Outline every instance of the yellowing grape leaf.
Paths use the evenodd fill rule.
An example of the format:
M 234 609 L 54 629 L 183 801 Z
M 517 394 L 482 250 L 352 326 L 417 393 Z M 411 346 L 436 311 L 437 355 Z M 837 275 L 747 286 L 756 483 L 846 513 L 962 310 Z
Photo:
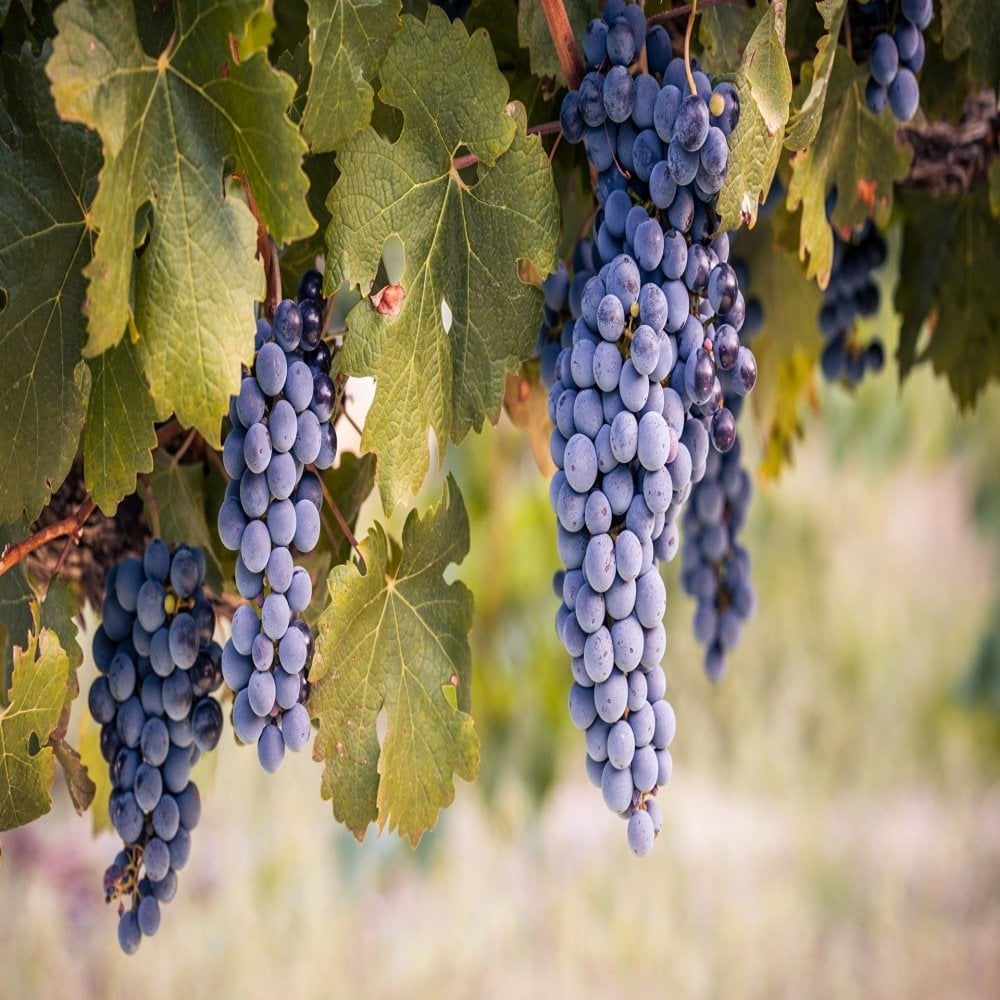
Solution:
M 135 490 L 136 472 L 150 472 L 153 466 L 152 451 L 157 442 L 154 426 L 155 414 L 153 403 L 133 345 L 128 337 L 90 362 L 92 381 L 84 439 L 84 465 L 85 481 L 95 501 L 106 515 L 113 516 L 120 501 Z
M 809 146 L 815 138 L 822 119 L 830 77 L 832 73 L 840 31 L 846 8 L 847 0 L 819 0 L 817 7 L 822 16 L 827 33 L 817 41 L 817 52 L 811 67 L 812 75 L 808 83 L 808 91 L 804 87 L 801 101 L 792 112 L 784 142 L 787 148 L 795 150 Z
M 76 453 L 89 385 L 89 372 L 80 355 L 86 329 L 81 310 L 86 286 L 80 272 L 91 256 L 91 237 L 85 222 L 88 186 L 100 167 L 99 141 L 79 126 L 61 123 L 55 113 L 42 66 L 48 52 L 37 58 L 26 47 L 18 56 L 5 52 L 0 64 L 0 428 L 0 524 L 23 514 L 33 520 L 65 478 Z
M 43 598 L 33 603 L 32 611 L 35 617 L 35 632 L 42 628 L 52 630 L 67 655 L 69 667 L 64 704 L 59 720 L 48 741 L 61 768 L 74 808 L 81 815 L 93 801 L 95 786 L 80 756 L 67 740 L 71 707 L 80 692 L 77 671 L 83 659 L 83 652 L 79 644 L 76 618 L 80 611 L 79 600 L 66 582 L 55 578 L 49 583 Z
M 47 69 L 59 114 L 97 129 L 103 142 L 105 163 L 89 219 L 98 235 L 86 274 L 89 336 L 84 352 L 92 357 L 117 343 L 129 322 L 134 282 L 134 321 L 139 335 L 138 352 L 159 412 L 174 410 L 185 424 L 196 426 L 211 444 L 218 444 L 220 420 L 239 381 L 241 362 L 249 362 L 253 351 L 254 303 L 263 289 L 263 268 L 255 261 L 256 227 L 248 208 L 237 197 L 227 197 L 223 181 L 227 162 L 246 177 L 265 225 L 279 243 L 307 235 L 316 228 L 305 202 L 307 179 L 300 163 L 306 146 L 285 113 L 295 83 L 269 66 L 262 51 L 237 63 L 230 41 L 241 37 L 248 20 L 262 5 L 258 0 L 242 0 L 205 6 L 193 0 L 176 0 L 176 27 L 163 51 L 153 58 L 143 50 L 132 6 L 106 1 L 70 0 L 55 11 L 57 35 Z M 133 252 L 136 218 L 148 208 L 148 239 L 140 258 Z
M 33 626 L 31 611 L 31 602 L 34 596 L 22 562 L 13 566 L 0 576 L 0 705 L 5 704 L 10 677 L 12 650 L 13 646 L 24 646 Z M 29 534 L 28 523 L 19 522 L 11 525 L 0 525 L 0 555 L 10 545 L 20 541 Z
M 758 206 L 768 193 L 780 158 L 785 126 L 788 119 L 792 90 L 791 74 L 784 52 L 785 26 L 783 4 L 775 2 L 759 21 L 746 46 L 735 81 L 740 101 L 740 118 L 730 138 L 730 151 L 726 181 L 720 193 L 717 207 L 723 229 L 737 229 L 745 221 L 751 228 L 756 222 Z
M 762 14 L 762 6 L 753 7 L 740 3 L 728 3 L 700 11 L 698 36 L 703 46 L 700 61 L 704 70 L 714 76 L 736 72 L 741 63 L 746 46 Z
M 43 628 L 37 639 L 31 635 L 24 650 L 17 646 L 14 652 L 13 675 L 10 704 L 0 717 L 0 831 L 23 825 L 48 812 L 51 807 L 50 791 L 55 775 L 55 760 L 52 748 L 45 745 L 58 722 L 64 705 L 70 668 L 68 656 L 62 649 L 54 632 Z
M 989 212 L 988 193 L 984 187 L 967 196 L 932 198 L 909 192 L 901 198 L 905 221 L 896 308 L 902 315 L 899 351 L 900 374 L 904 378 L 916 363 L 931 361 L 935 371 L 946 375 L 961 409 L 972 407 L 989 381 L 1000 379 L 1000 306 L 996 296 L 979 291 L 979 276 L 1000 274 L 1000 222 Z M 925 321 L 930 327 L 930 337 L 923 351 L 917 352 L 918 337 Z
M 802 206 L 799 246 L 800 260 L 808 258 L 807 275 L 816 278 L 822 289 L 828 284 L 833 255 L 833 237 L 829 222 L 837 229 L 857 227 L 870 215 L 881 229 L 887 225 L 891 214 L 894 181 L 906 176 L 912 156 L 910 148 L 897 145 L 891 111 L 885 109 L 879 117 L 870 112 L 863 96 L 869 69 L 854 64 L 845 49 L 838 47 L 830 82 L 821 126 L 813 144 L 792 158 L 792 173 L 787 202 L 790 211 Z M 837 188 L 837 198 L 831 221 L 826 218 L 826 198 L 833 188 Z
M 362 448 L 377 453 L 379 489 L 386 512 L 415 495 L 429 467 L 428 427 L 435 431 L 439 452 L 500 413 L 506 374 L 533 351 L 542 302 L 540 289 L 520 282 L 517 260 L 530 259 L 542 276 L 554 270 L 559 208 L 546 155 L 538 137 L 527 137 L 523 107 L 507 103 L 508 90 L 484 31 L 469 36 L 461 22 L 450 23 L 440 10 L 430 9 L 426 25 L 408 16 L 382 67 L 382 101 L 402 110 L 405 125 L 397 142 L 389 143 L 369 127 L 337 153 L 341 176 L 327 200 L 332 219 L 327 232 L 326 290 L 336 289 L 345 278 L 367 294 L 377 273 L 384 243 L 395 234 L 406 249 L 402 282 L 406 296 L 398 317 L 382 316 L 366 298 L 349 315 L 339 365 L 346 374 L 376 377 L 376 394 L 363 431 Z M 470 180 L 453 167 L 453 157 L 468 151 L 479 157 Z M 450 311 L 450 325 L 445 324 L 443 305 Z
M 401 0 L 312 0 L 309 4 L 309 59 L 313 69 L 302 124 L 304 134 L 314 152 L 328 151 L 336 148 L 367 126 L 372 115 L 374 92 L 370 84 L 400 26 L 398 15 Z
M 775 478 L 791 457 L 792 446 L 801 433 L 801 412 L 803 401 L 814 397 L 816 364 L 823 346 L 817 323 L 823 297 L 815 283 L 807 279 L 796 256 L 775 246 L 775 229 L 782 224 L 780 209 L 768 222 L 734 241 L 733 257 L 747 260 L 750 281 L 744 295 L 761 300 L 765 326 L 749 343 L 757 358 L 760 377 L 751 399 L 763 446 L 761 470 L 765 476 Z
M 969 52 L 969 73 L 974 80 L 990 88 L 1000 99 L 1000 20 L 995 0 L 943 0 L 940 6 L 943 35 L 943 46 L 945 58 L 955 61 L 965 50 Z
M 335 567 L 327 580 L 331 601 L 319 621 L 316 651 L 310 673 L 313 688 L 308 707 L 320 723 L 313 756 L 325 764 L 321 788 L 323 799 L 332 799 L 334 815 L 361 841 L 370 822 L 397 832 L 415 845 L 454 797 L 454 774 L 471 782 L 478 774 L 479 742 L 469 710 L 471 661 L 468 639 L 473 607 L 472 593 L 459 580 L 446 585 L 442 576 L 449 565 L 461 561 L 469 549 L 469 525 L 464 503 L 454 479 L 449 475 L 441 503 L 422 517 L 413 509 L 404 524 L 401 551 L 393 552 L 382 526 L 375 524 L 361 545 L 365 566 L 364 574 L 354 562 Z

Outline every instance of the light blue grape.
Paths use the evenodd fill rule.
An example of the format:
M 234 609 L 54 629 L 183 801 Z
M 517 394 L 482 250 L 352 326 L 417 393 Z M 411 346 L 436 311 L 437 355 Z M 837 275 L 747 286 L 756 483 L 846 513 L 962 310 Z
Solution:
M 666 464 L 670 448 L 670 429 L 660 412 L 648 412 L 642 416 L 638 425 L 636 453 L 641 466 L 650 471 L 655 471 Z
M 295 360 L 288 366 L 284 389 L 285 396 L 298 414 L 309 407 L 313 397 L 314 383 L 314 377 L 308 366 L 302 360 Z
M 601 783 L 602 796 L 609 809 L 616 813 L 621 813 L 628 809 L 632 801 L 633 787 L 630 769 L 619 770 L 609 761 L 604 764 Z
M 639 809 L 629 817 L 627 832 L 627 837 L 630 850 L 637 856 L 642 857 L 648 854 L 651 850 L 656 833 L 653 822 L 647 811 Z
M 651 706 L 647 702 L 638 710 L 629 714 L 628 723 L 632 728 L 635 738 L 637 748 L 645 746 L 651 742 L 655 728 L 655 717 Z
M 286 747 L 293 752 L 299 752 L 308 744 L 311 733 L 311 726 L 308 713 L 304 705 L 298 703 L 285 712 L 282 718 L 282 734 Z
M 590 634 L 596 631 L 602 626 L 606 612 L 603 596 L 592 588 L 589 584 L 585 583 L 578 591 L 574 611 L 577 621 L 584 633 Z
M 585 733 L 585 741 L 588 756 L 595 762 L 605 762 L 608 758 L 608 736 L 610 729 L 609 725 L 600 719 L 595 719 Z
M 634 616 L 630 616 L 615 622 L 610 629 L 614 648 L 615 666 L 624 673 L 634 670 L 639 663 L 642 654 L 644 641 L 642 628 Z
M 611 764 L 618 770 L 630 767 L 635 751 L 635 742 L 633 733 L 627 721 L 619 720 L 610 726 L 607 738 L 607 757 Z
M 264 719 L 256 715 L 250 704 L 247 689 L 242 689 L 237 695 L 233 705 L 233 727 L 238 739 L 245 745 L 250 745 L 256 743 L 266 723 Z
M 595 707 L 593 694 L 591 690 L 574 683 L 571 687 L 569 697 L 569 707 L 570 719 L 575 727 L 584 731 L 593 723 L 597 715 Z
M 263 717 L 268 716 L 275 704 L 276 695 L 274 678 L 270 672 L 264 671 L 254 671 L 248 683 L 247 690 L 250 706 L 256 715 Z
M 266 478 L 267 488 L 275 499 L 280 500 L 289 498 L 296 486 L 298 477 L 294 458 L 291 453 L 279 453 L 273 455 L 266 472 Z
M 630 358 L 623 364 L 619 388 L 619 393 L 626 408 L 634 413 L 640 411 L 646 403 L 649 392 L 649 380 L 647 376 L 640 374 L 635 368 Z
M 257 354 L 254 368 L 259 388 L 268 396 L 276 396 L 281 392 L 286 379 L 287 363 L 285 353 L 279 345 L 273 342 L 262 344 Z
M 319 514 L 314 505 L 309 500 L 302 500 L 295 505 L 296 525 L 293 543 L 298 551 L 304 553 L 310 552 L 317 545 L 320 529 L 320 521 Z
M 586 435 L 577 433 L 570 438 L 566 447 L 564 461 L 564 469 L 567 480 L 572 488 L 580 493 L 586 493 L 594 484 L 598 473 L 596 452 L 593 443 Z
M 266 597 L 263 605 L 261 621 L 264 633 L 277 642 L 284 635 L 291 620 L 291 612 L 289 602 L 285 595 L 272 593 Z
M 612 523 L 612 511 L 606 496 L 599 490 L 592 490 L 587 496 L 585 506 L 585 525 L 588 532 L 592 535 L 598 535 L 609 531 Z
M 280 593 L 285 593 L 290 585 L 295 566 L 290 551 L 285 547 L 274 547 L 270 554 L 265 572 L 271 589 Z
M 604 721 L 612 723 L 620 719 L 627 705 L 628 695 L 628 689 L 627 680 L 624 674 L 616 668 L 606 680 L 595 685 L 593 699 L 598 714 Z
M 628 702 L 628 708 L 630 712 L 638 711 L 647 699 L 648 686 L 646 674 L 641 670 L 633 669 L 628 675 L 628 685 L 629 689 Z
M 654 731 L 652 737 L 652 744 L 656 749 L 663 750 L 670 746 L 676 733 L 676 717 L 673 709 L 669 702 L 665 701 L 661 692 L 659 699 L 652 702 L 652 709 L 654 717 Z
M 261 766 L 267 773 L 275 773 L 280 767 L 283 760 L 285 749 L 285 743 L 282 734 L 277 725 L 271 724 L 265 726 L 257 741 L 258 757 Z
M 638 425 L 635 416 L 630 412 L 626 410 L 618 414 L 612 422 L 610 432 L 610 444 L 612 452 L 617 461 L 624 464 L 629 463 L 635 456 L 637 444 Z
M 595 350 L 595 345 L 589 340 L 579 340 L 574 344 L 571 354 L 570 367 L 573 380 L 578 389 L 588 388 L 594 385 L 593 363 Z
M 573 421 L 575 430 L 594 439 L 603 424 L 603 411 L 600 393 L 592 388 L 587 388 L 578 393 L 574 402 L 573 411 Z
M 587 636 L 582 657 L 586 673 L 592 685 L 607 680 L 614 666 L 614 653 L 611 635 L 608 629 L 602 624 L 596 631 Z

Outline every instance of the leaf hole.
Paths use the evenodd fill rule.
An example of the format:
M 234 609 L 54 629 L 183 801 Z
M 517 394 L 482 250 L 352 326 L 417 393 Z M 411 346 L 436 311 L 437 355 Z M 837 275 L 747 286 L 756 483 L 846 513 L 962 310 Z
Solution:
M 380 266 L 380 273 L 385 275 L 385 284 L 397 285 L 401 284 L 405 270 L 405 248 L 403 242 L 397 234 L 391 234 L 385 241 L 383 245 Z
M 446 299 L 442 296 L 441 305 L 441 314 L 442 322 L 445 332 L 449 333 L 453 323 L 453 315 L 449 304 Z
M 29 756 L 34 757 L 41 751 L 41 744 L 36 732 L 32 732 L 29 737 L 28 742 L 28 750 Z
M 452 162 L 454 170 L 465 186 L 470 187 L 474 186 L 478 180 L 477 158 L 465 144 L 460 144 L 453 155 Z
M 0 286 L 0 315 L 6 310 L 8 302 L 8 295 L 7 290 Z

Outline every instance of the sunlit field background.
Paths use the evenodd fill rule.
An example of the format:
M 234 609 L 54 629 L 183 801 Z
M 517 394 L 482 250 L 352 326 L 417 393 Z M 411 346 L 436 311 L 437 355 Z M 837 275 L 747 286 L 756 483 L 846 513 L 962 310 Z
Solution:
M 555 544 L 546 486 L 522 437 L 506 421 L 449 455 L 473 519 L 472 552 L 458 572 L 476 594 L 473 707 L 482 738 L 482 776 L 476 786 L 459 785 L 455 802 L 416 851 L 389 835 L 357 844 L 318 797 L 320 765 L 290 754 L 278 776 L 267 776 L 229 734 L 201 778 L 204 811 L 176 899 L 164 909 L 160 932 L 129 959 L 117 949 L 115 914 L 102 902 L 101 875 L 118 848 L 111 833 L 92 839 L 90 818 L 75 816 L 60 785 L 52 813 L 27 829 L 3 836 L 0 875 L 0 998 L 160 997 L 559 998 L 987 998 L 1000 996 L 1000 668 L 983 645 L 1000 616 L 1000 391 L 988 392 L 974 416 L 959 418 L 944 384 L 921 371 L 900 391 L 891 365 L 854 395 L 823 386 L 792 465 L 776 483 L 758 484 L 747 534 L 760 607 L 720 687 L 705 680 L 691 630 L 692 605 L 668 566 L 668 673 L 679 724 L 672 781 L 661 793 L 665 823 L 651 856 L 639 861 L 627 849 L 625 830 L 584 777 L 582 735 L 571 729 L 565 708 L 570 668 L 553 635 Z

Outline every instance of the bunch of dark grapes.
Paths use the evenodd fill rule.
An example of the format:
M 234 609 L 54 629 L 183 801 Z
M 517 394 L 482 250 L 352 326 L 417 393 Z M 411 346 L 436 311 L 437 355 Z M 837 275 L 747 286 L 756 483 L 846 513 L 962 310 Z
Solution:
M 736 539 L 745 522 L 752 493 L 752 480 L 741 462 L 741 448 L 738 440 L 726 454 L 714 452 L 709 455 L 704 476 L 694 488 L 684 516 L 684 540 L 681 551 L 681 583 L 687 593 L 698 601 L 693 623 L 695 638 L 706 648 L 704 667 L 708 678 L 716 682 L 723 678 L 726 668 L 726 655 L 737 647 L 742 636 L 743 623 L 755 610 L 755 596 L 750 580 L 750 554 Z M 735 397 L 727 401 L 737 417 L 743 399 Z
M 307 672 L 313 649 L 312 631 L 300 617 L 312 599 L 312 582 L 305 568 L 295 565 L 295 555 L 310 552 L 318 542 L 323 494 L 320 480 L 310 466 L 327 470 L 336 458 L 337 438 L 331 421 L 336 403 L 336 389 L 329 375 L 332 354 L 322 338 L 323 309 L 321 274 L 311 269 L 301 279 L 297 302 L 286 298 L 276 308 L 273 323 L 258 319 L 255 361 L 230 405 L 231 429 L 224 442 L 223 461 L 231 480 L 217 520 L 221 541 L 237 553 L 236 581 L 239 592 L 249 603 L 237 609 L 221 660 L 224 679 L 235 694 L 232 725 L 240 742 L 257 745 L 261 767 L 272 773 L 280 767 L 286 748 L 297 752 L 307 745 L 312 728 L 304 702 L 308 693 Z
M 656 562 L 673 558 L 679 543 L 677 518 L 693 487 L 705 473 L 710 451 L 728 452 L 736 441 L 736 420 L 724 398 L 746 396 L 757 380 L 756 360 L 740 338 L 747 311 L 735 268 L 729 262 L 729 237 L 719 231 L 716 201 L 726 175 L 729 136 L 739 117 L 736 89 L 725 83 L 715 86 L 695 65 L 672 57 L 669 38 L 659 26 L 648 31 L 640 5 L 612 0 L 584 32 L 583 49 L 590 73 L 563 101 L 560 126 L 567 141 L 584 143 L 590 164 L 599 172 L 591 265 L 598 273 L 585 284 L 578 309 L 570 296 L 571 321 L 563 328 L 550 401 L 553 458 L 559 469 L 552 483 L 552 500 L 559 519 L 559 551 L 566 568 L 556 579 L 563 602 L 556 621 L 560 636 L 572 658 L 571 718 L 587 732 L 588 771 L 611 809 L 629 818 L 629 843 L 635 853 L 646 854 L 661 825 L 654 789 L 669 777 L 674 716 L 664 699 L 665 679 L 660 663 L 667 643 L 662 618 L 667 597 Z M 646 45 L 649 72 L 629 71 Z
M 846 240 L 834 229 L 834 252 L 829 283 L 824 293 L 819 319 L 820 329 L 827 342 L 821 357 L 821 368 L 827 381 L 843 380 L 852 385 L 858 385 L 866 373 L 880 371 L 884 364 L 884 346 L 877 337 L 867 344 L 860 343 L 855 335 L 856 320 L 860 317 L 868 317 L 877 313 L 880 301 L 879 291 L 871 274 L 885 262 L 887 249 L 884 239 L 869 219 L 850 240 Z
M 542 290 L 544 295 L 543 318 L 539 330 L 536 354 L 540 361 L 540 378 L 545 387 L 550 387 L 555 377 L 555 367 L 561 349 L 572 346 L 568 339 L 566 321 L 573 316 L 579 316 L 581 299 L 585 284 L 594 273 L 593 248 L 591 239 L 582 239 L 575 246 L 572 259 L 572 273 L 565 263 L 560 261 L 557 269 L 542 282 Z
M 106 898 L 119 900 L 118 940 L 123 951 L 134 954 L 143 936 L 153 936 L 160 925 L 160 904 L 171 901 L 177 890 L 177 872 L 185 866 L 190 852 L 190 834 L 200 818 L 200 796 L 188 775 L 201 754 L 216 748 L 223 726 L 222 710 L 211 694 L 222 682 L 220 646 L 212 640 L 216 618 L 202 587 L 206 568 L 201 549 L 179 546 L 172 555 L 161 539 L 150 540 L 142 558 L 128 558 L 107 572 L 102 624 L 94 635 L 93 654 L 100 676 L 92 683 L 88 698 L 90 713 L 101 726 L 100 749 L 110 768 L 112 788 L 108 803 L 110 820 L 125 845 L 105 874 Z
M 918 110 L 920 99 L 919 83 L 916 76 L 922 67 L 925 59 L 925 43 L 923 35 L 933 16 L 933 0 L 901 0 L 898 19 L 893 30 L 879 30 L 873 39 L 869 56 L 870 77 L 866 89 L 866 101 L 871 111 L 878 114 L 888 105 L 897 121 L 904 122 L 911 120 Z M 859 6 L 861 19 L 882 29 L 890 28 L 890 5 L 883 0 L 874 0 Z
M 628 819 L 628 840 L 635 854 L 647 854 L 662 823 L 655 790 L 669 779 L 672 764 L 668 748 L 675 731 L 674 711 L 664 699 L 667 678 L 660 664 L 667 644 L 663 620 L 667 596 L 656 560 L 672 558 L 679 544 L 675 519 L 692 480 L 692 451 L 708 453 L 708 434 L 685 436 L 684 408 L 679 394 L 661 384 L 676 362 L 675 346 L 663 329 L 659 288 L 640 286 L 638 264 L 623 254 L 602 275 L 590 278 L 582 295 L 582 317 L 568 322 L 572 347 L 561 350 L 549 396 L 552 457 L 558 468 L 549 492 L 558 520 L 558 549 L 566 569 L 555 577 L 562 604 L 557 615 L 557 631 L 572 659 L 571 719 L 586 735 L 588 775 L 602 791 L 607 806 Z

